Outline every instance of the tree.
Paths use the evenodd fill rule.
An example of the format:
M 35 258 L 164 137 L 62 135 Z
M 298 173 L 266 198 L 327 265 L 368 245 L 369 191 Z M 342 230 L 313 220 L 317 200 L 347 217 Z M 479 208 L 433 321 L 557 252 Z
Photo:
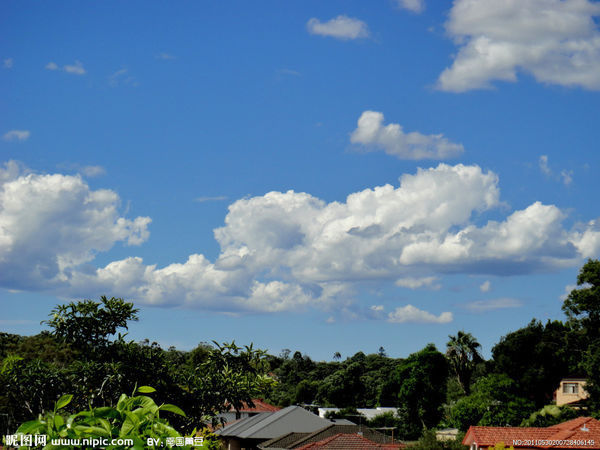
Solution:
M 450 335 L 447 345 L 446 357 L 448 358 L 450 368 L 456 377 L 465 394 L 469 396 L 472 375 L 477 364 L 484 361 L 478 350 L 480 345 L 472 335 L 459 330 L 456 336 Z
M 58 338 L 73 345 L 77 349 L 88 351 L 92 349 L 97 350 L 107 347 L 110 341 L 109 337 L 113 336 L 119 328 L 128 329 L 128 321 L 137 321 L 139 310 L 134 308 L 132 303 L 125 302 L 122 298 L 109 298 L 102 296 L 99 302 L 87 300 L 56 306 L 49 315 L 51 319 L 43 322 L 53 329 L 52 334 Z
M 438 424 L 443 414 L 442 405 L 446 397 L 446 383 L 448 375 L 448 367 L 446 359 L 436 348 L 434 344 L 428 344 L 424 349 L 411 355 L 397 367 L 396 378 L 400 386 L 398 395 L 400 408 L 399 415 L 404 422 L 405 427 L 403 431 L 404 438 L 413 439 L 421 435 L 423 429 L 432 427 Z
M 570 321 L 577 322 L 586 332 L 590 340 L 594 340 L 600 338 L 600 261 L 589 259 L 580 270 L 577 279 L 577 284 L 580 288 L 572 290 L 564 302 L 562 308 L 566 314 Z

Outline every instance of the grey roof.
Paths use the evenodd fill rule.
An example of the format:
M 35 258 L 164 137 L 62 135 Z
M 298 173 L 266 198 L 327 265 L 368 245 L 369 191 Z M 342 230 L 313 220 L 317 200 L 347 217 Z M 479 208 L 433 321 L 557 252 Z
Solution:
M 331 422 L 316 415 L 298 406 L 289 406 L 279 411 L 271 413 L 262 413 L 236 422 L 216 432 L 220 436 L 236 437 L 242 439 L 271 439 L 291 432 L 310 433 L 323 428 L 331 424 Z
M 303 433 L 291 432 L 281 436 L 280 436 L 262 443 L 257 446 L 262 449 L 277 450 L 282 450 L 290 448 L 290 445 L 294 443 L 302 438 L 307 436 L 312 433 Z

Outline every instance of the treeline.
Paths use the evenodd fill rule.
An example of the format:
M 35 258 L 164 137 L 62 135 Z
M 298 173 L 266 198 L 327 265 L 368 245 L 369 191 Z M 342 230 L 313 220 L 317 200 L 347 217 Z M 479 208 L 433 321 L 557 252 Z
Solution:
M 546 426 L 583 414 L 600 414 L 600 261 L 590 259 L 582 268 L 578 277 L 579 288 L 572 291 L 564 303 L 565 320 L 543 323 L 533 319 L 527 326 L 505 336 L 493 347 L 491 360 L 483 361 L 475 336 L 462 331 L 450 337 L 445 349 L 437 349 L 432 343 L 404 359 L 389 358 L 382 347 L 377 354 L 358 353 L 342 361 L 338 352 L 331 362 L 317 362 L 299 352 L 283 351 L 277 357 L 250 347 L 239 347 L 234 344 L 202 343 L 188 353 L 174 348 L 162 349 L 157 343 L 128 341 L 119 332 L 127 329 L 127 323 L 139 317 L 132 304 L 113 298 L 60 305 L 51 311 L 47 324 L 50 330 L 31 337 L 0 333 L 0 432 L 12 432 L 20 424 L 52 409 L 55 401 L 63 394 L 74 394 L 70 407 L 75 411 L 95 406 L 114 405 L 122 393 L 132 394 L 136 386 L 148 385 L 157 389 L 153 395 L 157 403 L 172 403 L 182 408 L 188 416 L 174 418 L 172 423 L 187 433 L 201 423 L 212 420 L 218 412 L 231 405 L 235 408 L 257 396 L 280 406 L 297 404 L 341 407 L 341 416 L 357 421 L 355 408 L 385 406 L 399 407 L 399 417 L 388 414 L 372 422 L 372 426 L 392 426 L 396 428 L 395 436 L 405 439 L 417 439 L 426 428 L 455 427 L 465 431 L 470 425 L 519 425 Z M 561 379 L 570 375 L 588 378 L 587 389 L 591 396 L 585 409 L 547 408 Z

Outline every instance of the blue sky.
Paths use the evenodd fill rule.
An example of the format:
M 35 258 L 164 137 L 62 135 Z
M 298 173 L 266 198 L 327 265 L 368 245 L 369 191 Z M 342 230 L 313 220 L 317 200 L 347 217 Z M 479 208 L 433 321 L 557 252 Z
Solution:
M 0 329 L 27 335 L 44 329 L 39 323 L 56 303 L 108 294 L 136 302 L 142 319 L 131 326 L 129 336 L 189 349 L 204 340 L 250 342 L 275 354 L 285 347 L 322 359 L 385 348 L 389 356 L 404 357 L 432 342 L 443 350 L 448 336 L 462 329 L 475 334 L 487 356 L 500 337 L 533 319 L 562 319 L 561 298 L 575 283 L 577 272 L 586 259 L 600 257 L 599 167 L 600 67 L 600 2 L 588 0 L 454 1 L 409 0 L 335 1 L 190 2 L 4 2 L 0 23 Z

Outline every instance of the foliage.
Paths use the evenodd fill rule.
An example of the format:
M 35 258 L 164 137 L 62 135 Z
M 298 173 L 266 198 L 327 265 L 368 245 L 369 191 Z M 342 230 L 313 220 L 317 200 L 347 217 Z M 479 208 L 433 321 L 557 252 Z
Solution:
M 109 342 L 109 337 L 114 335 L 119 328 L 128 328 L 127 321 L 138 321 L 137 314 L 139 310 L 134 308 L 132 303 L 126 302 L 122 299 L 113 297 L 108 300 L 106 296 L 102 296 L 99 302 L 88 300 L 61 305 L 57 305 L 50 314 L 51 319 L 43 322 L 53 329 L 53 335 L 77 348 L 86 352 L 86 356 L 90 357 L 94 354 L 87 353 L 91 350 L 97 350 L 107 347 Z
M 47 435 L 47 448 L 58 448 L 50 445 L 53 439 L 106 439 L 110 440 L 118 438 L 133 440 L 133 449 L 156 448 L 162 445 L 148 445 L 148 438 L 153 439 L 157 442 L 165 443 L 167 438 L 175 438 L 183 436 L 160 415 L 164 412 L 185 416 L 184 412 L 177 406 L 170 404 L 157 405 L 149 396 L 141 395 L 129 396 L 122 394 L 114 407 L 107 407 L 91 408 L 68 415 L 62 411 L 71 401 L 73 396 L 69 394 L 61 396 L 55 404 L 54 409 L 37 419 L 23 423 L 16 431 L 16 435 Z M 155 392 L 150 386 L 142 386 L 136 390 L 141 394 Z M 193 449 L 192 445 L 180 447 L 186 449 Z M 76 448 L 73 446 L 67 446 L 61 445 L 60 448 Z M 110 446 L 106 448 L 124 448 L 121 446 Z
M 448 368 L 446 358 L 436 348 L 434 344 L 428 344 L 424 349 L 411 355 L 397 367 L 395 376 L 400 387 L 398 395 L 400 408 L 399 417 L 403 420 L 404 428 L 400 430 L 402 436 L 406 439 L 414 439 L 421 435 L 423 429 L 434 427 L 438 424 L 443 414 L 442 405 L 446 397 L 446 385 L 448 374 Z
M 450 368 L 456 377 L 463 391 L 467 395 L 470 393 L 471 379 L 476 366 L 483 361 L 479 351 L 480 345 L 472 335 L 459 330 L 456 336 L 449 336 L 449 340 L 447 344 L 446 356 L 448 360 Z
M 480 379 L 474 384 L 472 394 L 459 400 L 451 407 L 449 420 L 450 424 L 462 431 L 466 431 L 470 425 L 495 426 L 517 426 L 532 413 L 535 408 L 533 402 L 519 396 L 520 391 L 517 384 L 505 374 L 491 374 Z
M 432 428 L 424 431 L 422 435 L 416 443 L 409 447 L 413 450 L 464 450 L 466 446 L 462 445 L 463 434 L 459 434 L 454 440 L 438 441 L 436 437 L 436 432 Z
M 531 414 L 530 417 L 522 421 L 521 426 L 528 427 L 546 427 L 558 424 L 588 413 L 584 410 L 576 410 L 567 406 L 559 406 L 552 404 L 543 407 L 542 409 Z

